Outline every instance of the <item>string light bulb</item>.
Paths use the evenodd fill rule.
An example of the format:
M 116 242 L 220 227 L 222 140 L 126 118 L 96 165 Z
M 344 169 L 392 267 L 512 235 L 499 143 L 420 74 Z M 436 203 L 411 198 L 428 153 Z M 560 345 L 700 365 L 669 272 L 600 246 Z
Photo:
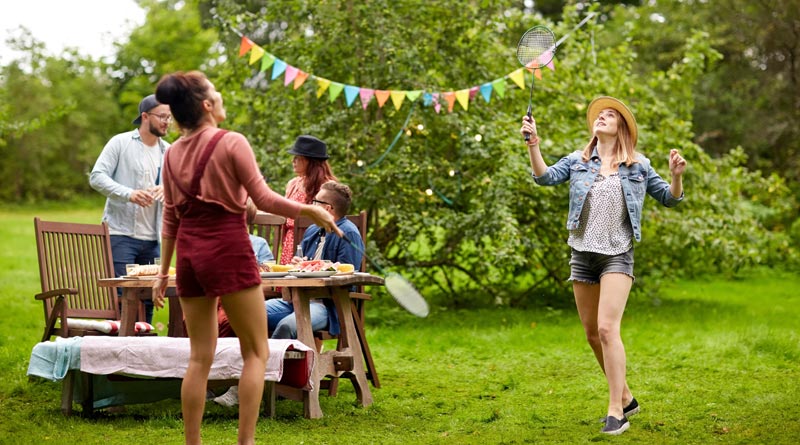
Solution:
M 476 134 L 474 137 L 475 141 L 480 142 L 482 141 L 482 135 L 480 134 Z
M 427 189 L 426 189 L 425 193 L 427 194 L 425 195 L 432 196 L 433 194 L 433 190 L 429 188 Z
M 454 175 L 455 177 L 456 171 L 452 169 L 450 170 L 449 171 L 449 176 L 453 177 Z
M 418 131 L 423 131 L 424 129 L 424 125 L 422 124 L 418 124 L 417 127 Z
M 358 167 L 363 167 L 364 163 L 363 161 L 359 159 L 356 163 Z

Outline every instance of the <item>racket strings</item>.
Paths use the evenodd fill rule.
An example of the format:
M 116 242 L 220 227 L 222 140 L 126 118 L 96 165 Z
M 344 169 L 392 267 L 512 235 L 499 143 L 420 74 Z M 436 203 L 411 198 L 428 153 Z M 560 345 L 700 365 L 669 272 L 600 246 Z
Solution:
M 551 61 L 555 53 L 556 49 L 554 36 L 552 32 L 546 29 L 534 29 L 525 33 L 518 44 L 517 51 L 517 57 L 521 64 L 525 66 L 529 65 L 532 61 L 537 61 L 541 65 L 545 65 Z

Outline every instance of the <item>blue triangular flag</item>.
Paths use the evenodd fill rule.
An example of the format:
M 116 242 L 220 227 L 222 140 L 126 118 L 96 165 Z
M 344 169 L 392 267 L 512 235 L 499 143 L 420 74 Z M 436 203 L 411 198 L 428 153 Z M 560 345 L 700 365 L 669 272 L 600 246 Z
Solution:
M 273 80 L 280 76 L 286 69 L 287 65 L 286 62 L 276 58 L 273 65 L 272 74 L 271 79 Z
M 359 96 L 360 88 L 355 86 L 346 85 L 344 89 L 346 99 L 346 103 L 349 108 L 355 99 L 355 98 Z
M 480 86 L 480 91 L 483 97 L 487 103 L 490 102 L 492 90 L 493 90 L 493 87 L 491 83 L 486 83 Z

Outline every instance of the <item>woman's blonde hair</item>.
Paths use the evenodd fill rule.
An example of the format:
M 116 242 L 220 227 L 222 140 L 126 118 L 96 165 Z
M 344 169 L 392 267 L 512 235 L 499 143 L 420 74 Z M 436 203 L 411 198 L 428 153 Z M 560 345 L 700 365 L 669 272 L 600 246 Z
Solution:
M 617 118 L 617 137 L 613 155 L 612 166 L 616 167 L 621 164 L 628 166 L 639 161 L 636 158 L 636 152 L 629 127 L 624 117 L 616 110 L 614 110 Z M 582 158 L 583 162 L 588 162 L 591 157 L 594 148 L 597 144 L 598 140 L 597 136 L 593 135 L 591 139 L 582 152 Z

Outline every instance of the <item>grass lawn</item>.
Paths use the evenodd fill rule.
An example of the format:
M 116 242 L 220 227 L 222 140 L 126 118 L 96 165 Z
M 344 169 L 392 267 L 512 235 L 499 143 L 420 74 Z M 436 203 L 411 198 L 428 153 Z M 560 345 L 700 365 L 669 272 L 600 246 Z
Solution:
M 563 444 L 601 442 L 649 444 L 800 444 L 800 296 L 800 275 L 759 271 L 737 282 L 714 279 L 674 282 L 657 300 L 631 299 L 622 325 L 628 357 L 628 381 L 642 407 L 626 434 L 610 438 L 599 433 L 606 406 L 605 382 L 584 339 L 575 311 L 569 303 L 562 309 L 452 311 L 435 308 L 427 319 L 417 319 L 398 310 L 390 301 L 378 301 L 368 309 L 367 330 L 383 387 L 372 391 L 376 403 L 366 408 L 356 406 L 354 390 L 343 381 L 338 397 L 321 396 L 324 419 L 304 420 L 301 403 L 279 400 L 276 418 L 259 421 L 257 437 L 260 443 L 303 444 Z M 39 288 L 32 216 L 66 221 L 99 222 L 102 202 L 85 210 L 45 209 L 0 209 L 0 301 L 6 309 L 0 323 L 0 444 L 74 443 L 79 444 L 183 444 L 179 401 L 129 406 L 124 413 L 101 413 L 95 420 L 60 415 L 60 384 L 26 377 L 30 351 L 41 335 L 43 320 L 41 305 L 32 298 Z M 208 404 L 203 432 L 206 444 L 235 443 L 237 410 L 219 406 Z M 166 314 L 161 310 L 155 320 L 166 323 Z

